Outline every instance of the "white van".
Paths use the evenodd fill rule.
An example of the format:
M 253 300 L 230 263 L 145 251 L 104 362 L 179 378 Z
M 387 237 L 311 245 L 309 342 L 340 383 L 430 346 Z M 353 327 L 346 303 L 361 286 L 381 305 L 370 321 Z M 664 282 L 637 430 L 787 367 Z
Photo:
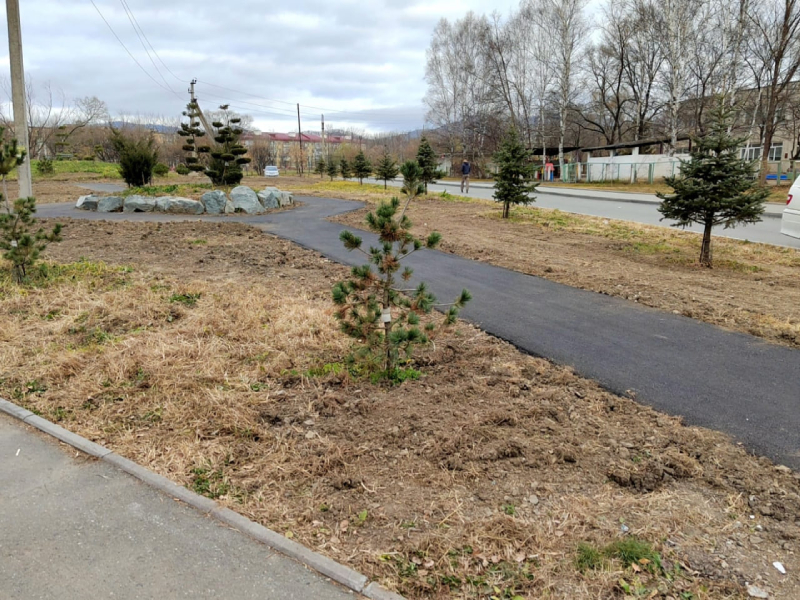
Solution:
M 787 205 L 782 216 L 781 233 L 791 237 L 800 238 L 800 177 L 791 186 L 788 194 Z

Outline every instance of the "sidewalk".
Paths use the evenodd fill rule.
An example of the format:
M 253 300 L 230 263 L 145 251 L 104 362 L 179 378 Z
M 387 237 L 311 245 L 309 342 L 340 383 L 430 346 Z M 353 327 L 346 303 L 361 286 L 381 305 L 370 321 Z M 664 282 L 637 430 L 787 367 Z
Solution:
M 620 191 L 616 190 L 612 191 L 596 190 L 581 188 L 574 188 L 542 184 L 537 188 L 537 192 L 558 196 L 586 199 L 594 199 L 602 201 L 623 202 L 628 202 L 644 204 L 660 204 L 661 200 L 653 194 Z M 764 217 L 781 218 L 785 207 L 781 204 L 768 203 L 765 207 Z M 485 183 L 471 183 L 470 188 L 490 190 L 494 189 L 494 185 Z M 460 182 L 448 181 L 438 181 L 437 185 L 460 188 Z
M 160 598 L 224 598 L 282 600 L 353 600 L 360 597 L 262 544 L 162 494 L 103 461 L 97 461 L 0 413 L 0 598 L 17 599 L 39 598 L 65 600 L 85 600 L 89 598 L 143 599 Z

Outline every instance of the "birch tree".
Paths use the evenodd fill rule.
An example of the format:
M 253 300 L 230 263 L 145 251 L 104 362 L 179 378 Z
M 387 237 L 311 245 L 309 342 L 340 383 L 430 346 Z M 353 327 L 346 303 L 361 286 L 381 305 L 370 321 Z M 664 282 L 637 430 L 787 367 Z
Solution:
M 583 46 L 587 39 L 589 31 L 584 12 L 587 0 L 549 0 L 545 4 L 546 14 L 550 21 L 550 36 L 554 61 L 556 102 L 559 121 L 559 133 L 558 156 L 560 172 L 563 177 L 564 169 L 564 142 L 567 126 L 567 114 L 577 94 L 578 77 L 577 64 Z

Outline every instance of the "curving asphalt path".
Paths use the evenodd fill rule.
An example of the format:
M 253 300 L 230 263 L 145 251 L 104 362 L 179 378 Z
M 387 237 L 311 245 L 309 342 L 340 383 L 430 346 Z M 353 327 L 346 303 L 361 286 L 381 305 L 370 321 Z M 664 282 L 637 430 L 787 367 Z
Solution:
M 800 469 L 800 351 L 636 304 L 437 251 L 423 250 L 407 259 L 418 281 L 425 281 L 442 301 L 454 298 L 466 286 L 474 297 L 461 316 L 525 351 L 575 368 L 577 372 L 620 394 L 633 394 L 638 400 L 670 414 L 683 416 L 686 422 L 726 432 L 756 452 L 795 469 Z M 126 214 L 102 214 L 73 210 L 72 204 L 40 206 L 39 216 L 116 220 L 120 219 L 169 221 L 198 219 L 243 221 L 317 251 L 334 260 L 349 265 L 362 264 L 361 255 L 345 251 L 338 237 L 344 226 L 328 221 L 328 217 L 359 208 L 362 204 L 349 201 L 304 197 L 296 210 L 257 216 L 213 217 L 186 217 L 148 213 Z M 365 244 L 375 243 L 376 237 L 364 232 Z

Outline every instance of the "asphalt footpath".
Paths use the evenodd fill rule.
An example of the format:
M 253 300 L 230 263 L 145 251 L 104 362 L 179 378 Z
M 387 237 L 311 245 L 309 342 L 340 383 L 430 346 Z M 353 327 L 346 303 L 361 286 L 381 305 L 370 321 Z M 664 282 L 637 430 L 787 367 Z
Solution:
M 225 598 L 271 600 L 353 600 L 360 597 L 260 543 L 151 488 L 109 464 L 93 459 L 0 413 L 0 600 L 85 600 L 94 598 L 135 599 L 218 599 Z

